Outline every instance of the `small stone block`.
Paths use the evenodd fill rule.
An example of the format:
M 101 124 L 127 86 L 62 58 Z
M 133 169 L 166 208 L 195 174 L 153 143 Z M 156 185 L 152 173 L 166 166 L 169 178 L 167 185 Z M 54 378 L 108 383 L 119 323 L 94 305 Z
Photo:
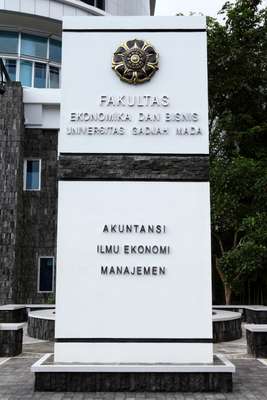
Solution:
M 8 329 L 2 330 L 0 326 L 0 357 L 11 357 L 19 355 L 22 351 L 22 346 L 23 330 L 22 328 L 15 330 L 6 330 Z
M 246 329 L 247 346 L 248 354 L 252 355 L 256 358 L 266 358 L 267 356 L 267 329 L 265 332 L 261 331 L 254 331 Z

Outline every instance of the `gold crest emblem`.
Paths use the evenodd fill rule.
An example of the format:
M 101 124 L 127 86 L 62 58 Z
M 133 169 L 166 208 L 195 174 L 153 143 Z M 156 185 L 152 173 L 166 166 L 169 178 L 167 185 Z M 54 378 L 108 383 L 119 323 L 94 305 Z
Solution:
M 133 39 L 121 44 L 115 52 L 113 56 L 112 63 L 112 67 L 121 80 L 126 82 L 130 84 L 140 84 L 150 80 L 151 78 L 159 68 L 159 56 L 155 49 L 151 44 L 146 41 L 137 39 Z

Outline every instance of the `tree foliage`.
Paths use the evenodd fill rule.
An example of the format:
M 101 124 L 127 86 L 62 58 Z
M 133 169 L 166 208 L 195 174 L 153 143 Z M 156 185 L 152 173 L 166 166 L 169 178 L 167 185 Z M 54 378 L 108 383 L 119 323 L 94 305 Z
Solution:
M 237 0 L 234 4 L 227 2 L 220 12 L 223 18 L 223 24 L 210 17 L 208 24 L 209 93 L 210 112 L 211 170 L 211 190 L 213 251 L 216 261 L 216 268 L 224 286 L 226 303 L 230 303 L 232 291 L 237 291 L 243 279 L 247 279 L 260 271 L 267 275 L 267 124 L 266 120 L 267 100 L 267 10 L 262 8 L 261 0 Z

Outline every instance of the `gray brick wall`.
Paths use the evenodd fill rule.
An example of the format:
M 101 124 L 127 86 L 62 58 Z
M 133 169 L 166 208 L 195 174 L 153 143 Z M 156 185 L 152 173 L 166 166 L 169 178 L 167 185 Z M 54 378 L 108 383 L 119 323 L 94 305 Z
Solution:
M 22 216 L 22 204 L 21 200 L 22 192 L 22 184 L 23 162 L 22 152 L 24 135 L 23 112 L 23 106 L 22 99 L 23 93 L 20 83 L 12 82 L 7 85 L 6 93 L 0 97 L 0 304 L 16 302 L 18 276 L 20 265 L 20 255 L 19 248 L 20 236 L 19 227 Z
M 39 303 L 48 302 L 48 294 L 37 294 L 38 256 L 55 256 L 56 238 L 57 192 L 57 131 L 47 130 L 24 130 L 23 94 L 21 84 L 12 81 L 7 87 L 6 93 L 0 97 L 0 304 L 13 303 Z M 23 191 L 23 163 L 25 158 L 40 158 L 42 162 L 41 180 L 42 184 L 41 191 Z
M 23 191 L 22 197 L 23 211 L 23 216 L 21 228 L 22 235 L 21 250 L 21 275 L 19 276 L 20 288 L 18 295 L 18 301 L 22 303 L 46 303 L 52 295 L 37 292 L 38 266 L 38 260 L 39 256 L 56 256 L 56 230 L 57 208 L 57 150 L 58 132 L 54 130 L 25 129 L 25 136 L 23 158 L 40 158 L 42 167 L 41 172 L 41 191 Z

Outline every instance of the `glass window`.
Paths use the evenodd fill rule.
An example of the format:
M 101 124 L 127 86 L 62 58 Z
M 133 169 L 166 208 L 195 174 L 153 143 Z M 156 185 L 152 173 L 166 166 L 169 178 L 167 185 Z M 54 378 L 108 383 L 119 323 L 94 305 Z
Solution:
M 82 0 L 83 2 L 89 5 L 95 6 L 93 5 L 95 5 L 95 0 Z
M 23 55 L 41 58 L 47 59 L 47 39 L 45 38 L 40 37 L 27 34 L 22 34 L 21 37 L 21 54 Z
M 24 171 L 24 190 L 40 190 L 41 186 L 41 181 L 40 183 L 41 177 L 41 160 L 25 160 Z
M 8 59 L 6 59 L 5 62 L 5 66 L 11 80 L 14 81 L 16 80 L 16 67 L 17 63 L 16 60 Z
M 56 62 L 61 63 L 61 42 L 53 39 L 50 39 L 49 55 L 49 59 L 52 61 Z
M 34 87 L 37 88 L 45 88 L 46 86 L 46 64 L 39 63 L 35 63 L 34 76 Z
M 105 0 L 97 0 L 96 5 L 97 7 L 103 10 L 105 9 Z
M 99 8 L 104 10 L 105 8 L 105 0 L 81 0 L 85 3 L 89 5 L 91 5 Z
M 0 31 L 0 52 L 2 53 L 17 54 L 18 52 L 18 34 L 14 32 L 12 32 Z
M 21 60 L 20 63 L 20 81 L 23 86 L 26 86 L 31 87 L 32 85 L 32 62 L 28 61 Z
M 39 264 L 38 285 L 38 292 L 53 292 L 53 288 L 54 284 L 53 285 L 54 273 L 54 258 L 52 257 L 40 257 L 39 260 Z
M 49 87 L 52 88 L 59 88 L 59 69 L 58 67 L 50 66 L 49 69 Z

